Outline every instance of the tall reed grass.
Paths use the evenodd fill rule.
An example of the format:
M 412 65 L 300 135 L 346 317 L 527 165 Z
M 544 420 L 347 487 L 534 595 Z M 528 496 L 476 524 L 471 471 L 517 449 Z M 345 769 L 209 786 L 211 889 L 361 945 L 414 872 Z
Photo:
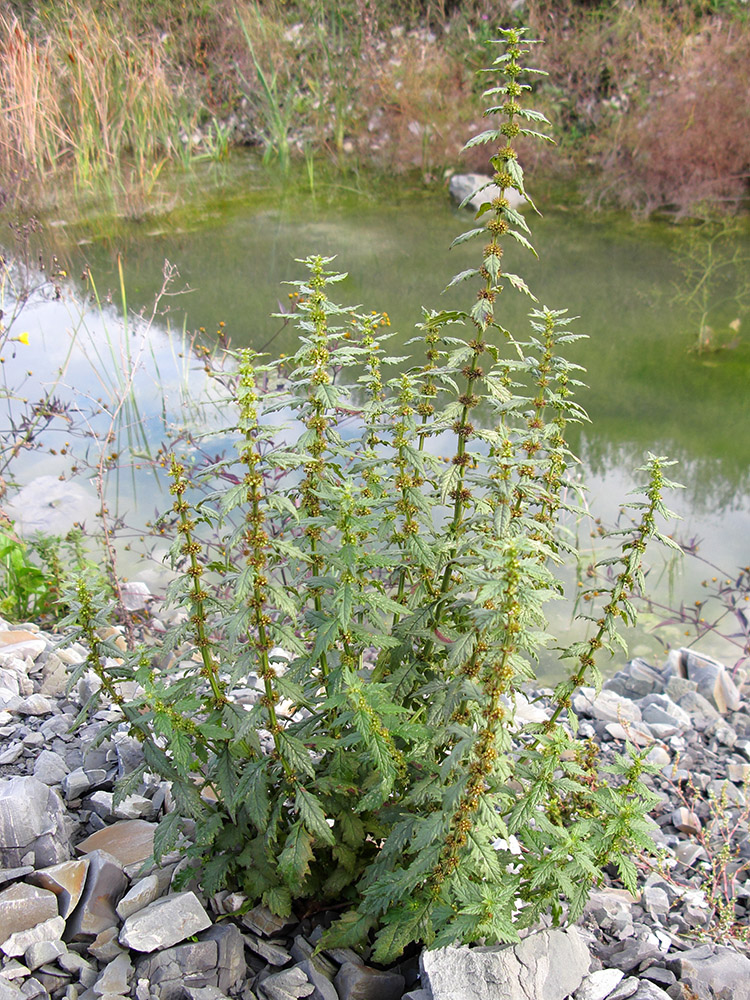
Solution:
M 108 8 L 85 8 L 66 1 L 45 22 L 37 35 L 10 14 L 0 14 L 0 166 L 10 188 L 34 177 L 42 181 L 61 166 L 71 169 L 76 186 L 87 188 L 104 180 L 116 183 L 149 180 L 164 159 L 174 157 L 179 147 L 179 134 L 184 111 L 181 86 L 168 78 L 166 60 L 158 42 L 140 39 L 123 32 L 123 25 Z

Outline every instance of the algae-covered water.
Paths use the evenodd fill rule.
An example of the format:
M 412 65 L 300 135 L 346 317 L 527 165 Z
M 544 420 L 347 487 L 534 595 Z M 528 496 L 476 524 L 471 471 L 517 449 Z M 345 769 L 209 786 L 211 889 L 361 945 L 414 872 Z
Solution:
M 140 222 L 121 222 L 106 233 L 61 219 L 49 220 L 44 239 L 59 253 L 72 277 L 60 302 L 35 303 L 23 320 L 34 349 L 38 377 L 44 365 L 62 364 L 79 311 L 89 309 L 86 322 L 101 346 L 118 321 L 119 283 L 117 260 L 121 259 L 129 311 L 148 313 L 161 284 L 165 259 L 180 272 L 171 289 L 190 287 L 183 295 L 164 297 L 149 330 L 149 346 L 141 361 L 153 373 L 138 397 L 144 433 L 158 444 L 164 388 L 178 391 L 187 359 L 181 358 L 179 331 L 204 329 L 207 343 L 221 324 L 235 346 L 248 345 L 276 356 L 293 350 L 294 327 L 270 315 L 286 307 L 289 289 L 281 283 L 304 274 L 296 259 L 314 252 L 333 257 L 348 277 L 336 288 L 343 302 L 389 313 L 395 353 L 412 335 L 422 307 L 470 306 L 472 292 L 467 284 L 442 294 L 453 273 L 476 263 L 477 243 L 447 251 L 454 237 L 472 224 L 471 214 L 455 209 L 444 190 L 391 190 L 379 198 L 341 188 L 314 195 L 254 177 L 253 189 L 196 200 L 190 210 Z M 686 541 L 700 539 L 702 552 L 728 571 L 750 562 L 750 384 L 750 332 L 728 350 L 700 355 L 691 350 L 696 336 L 694 321 L 674 287 L 681 277 L 674 259 L 686 239 L 686 230 L 663 223 L 638 223 L 614 214 L 584 215 L 552 195 L 541 201 L 542 219 L 527 214 L 540 259 L 519 248 L 506 251 L 505 269 L 521 273 L 542 304 L 569 310 L 588 339 L 575 344 L 573 359 L 586 367 L 588 388 L 580 394 L 592 422 L 571 431 L 592 511 L 606 520 L 613 519 L 648 451 L 678 460 L 673 476 L 686 486 L 669 503 L 683 517 L 675 533 Z M 662 601 L 692 600 L 705 569 L 689 561 L 682 569 L 656 558 L 650 580 Z M 150 513 L 167 502 L 148 478 L 137 478 L 135 499 L 130 479 L 119 483 L 120 500 Z M 521 337 L 532 301 L 510 289 L 503 293 L 502 322 Z M 67 364 L 66 384 L 98 394 L 86 359 L 76 352 Z M 85 266 L 91 270 L 101 299 L 111 291 L 113 303 L 101 312 L 84 304 L 84 285 L 75 278 Z M 28 459 L 25 477 L 60 468 L 60 462 L 38 454 Z M 717 327 L 736 319 L 731 287 L 726 305 L 715 316 Z M 102 347 L 107 369 L 114 372 L 120 363 Z M 654 644 L 642 637 L 634 649 Z

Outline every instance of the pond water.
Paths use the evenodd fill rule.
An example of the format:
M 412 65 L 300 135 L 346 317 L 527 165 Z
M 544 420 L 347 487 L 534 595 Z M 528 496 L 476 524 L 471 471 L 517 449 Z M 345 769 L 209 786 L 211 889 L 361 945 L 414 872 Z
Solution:
M 522 274 L 543 305 L 568 309 L 589 339 L 577 343 L 572 359 L 586 367 L 588 387 L 579 395 L 592 423 L 571 431 L 572 446 L 580 456 L 591 511 L 608 522 L 614 518 L 648 451 L 678 460 L 673 476 L 686 487 L 668 500 L 683 519 L 675 530 L 680 539 L 701 539 L 701 552 L 727 571 L 750 562 L 750 385 L 750 336 L 742 337 L 733 349 L 702 355 L 690 351 L 696 337 L 689 311 L 672 296 L 680 274 L 673 258 L 687 236 L 682 229 L 662 223 L 639 223 L 614 215 L 585 216 L 552 196 L 541 200 L 542 219 L 527 215 L 540 260 L 520 248 L 507 250 L 506 268 Z M 255 174 L 251 190 L 205 198 L 192 210 L 154 221 L 122 223 L 97 239 L 79 225 L 48 225 L 45 236 L 72 276 L 89 267 L 101 296 L 119 297 L 116 259 L 121 255 L 129 311 L 148 313 L 161 283 L 165 258 L 180 271 L 173 289 L 189 285 L 187 294 L 163 299 L 141 351 L 145 377 L 138 389 L 140 417 L 152 442 L 160 440 L 163 398 L 168 391 L 177 410 L 190 404 L 183 393 L 188 362 L 181 356 L 180 331 L 205 327 L 209 341 L 221 321 L 234 346 L 248 345 L 276 356 L 293 350 L 294 330 L 270 315 L 288 300 L 284 280 L 303 276 L 296 259 L 313 252 L 332 256 L 349 277 L 337 287 L 342 302 L 389 313 L 396 346 L 411 337 L 422 307 L 469 306 L 469 285 L 441 294 L 453 274 L 476 262 L 477 243 L 447 251 L 453 237 L 472 225 L 472 216 L 453 207 L 444 191 L 406 191 L 375 199 L 342 189 L 324 198 L 258 181 Z M 88 351 L 101 350 L 105 369 L 116 382 L 120 351 L 105 335 L 118 324 L 116 306 L 88 311 L 82 284 L 71 278 L 60 302 L 31 302 L 23 318 L 32 353 L 5 360 L 6 380 L 13 381 L 12 367 L 35 361 L 32 384 L 66 360 L 70 330 L 82 321 L 91 334 Z M 691 560 L 670 569 L 656 557 L 650 575 L 657 593 L 664 602 L 694 599 L 705 569 Z M 148 516 L 169 501 L 137 476 L 115 485 L 122 504 L 137 507 Z M 97 396 L 108 388 L 93 381 L 85 358 L 75 351 L 67 361 L 65 385 Z M 532 301 L 510 290 L 504 292 L 502 323 L 521 336 Z M 62 460 L 31 452 L 19 474 L 24 479 L 63 468 Z M 641 632 L 630 648 L 633 653 L 653 648 L 654 642 Z M 731 302 L 716 321 L 728 325 L 735 316 Z

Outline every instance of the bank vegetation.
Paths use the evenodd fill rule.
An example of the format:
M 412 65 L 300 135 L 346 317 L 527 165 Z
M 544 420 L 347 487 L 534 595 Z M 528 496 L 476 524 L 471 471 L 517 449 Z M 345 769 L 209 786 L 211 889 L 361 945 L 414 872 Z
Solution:
M 750 10 L 743 0 L 623 3 L 461 0 L 262 0 L 106 0 L 12 0 L 0 15 L 0 201 L 35 207 L 56 201 L 62 191 L 148 194 L 165 171 L 190 167 L 198 160 L 224 160 L 237 145 L 255 145 L 285 169 L 293 162 L 326 163 L 343 172 L 364 169 L 420 175 L 427 183 L 443 183 L 448 171 L 477 167 L 482 157 L 458 159 L 462 136 L 481 120 L 480 86 L 475 71 L 484 64 L 491 25 L 527 23 L 546 43 L 539 47 L 539 64 L 548 74 L 538 91 L 540 105 L 554 124 L 558 152 L 528 150 L 536 170 L 573 179 L 592 205 L 612 204 L 646 215 L 657 210 L 686 215 L 702 204 L 735 212 L 744 205 L 750 170 L 750 62 Z

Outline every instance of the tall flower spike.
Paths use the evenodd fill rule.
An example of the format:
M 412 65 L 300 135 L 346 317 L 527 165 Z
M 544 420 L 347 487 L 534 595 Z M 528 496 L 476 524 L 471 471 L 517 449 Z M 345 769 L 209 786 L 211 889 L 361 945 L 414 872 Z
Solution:
M 453 241 L 454 246 L 476 237 L 488 239 L 483 251 L 483 263 L 479 268 L 467 270 L 455 276 L 450 285 L 478 275 L 485 280 L 470 315 L 482 334 L 495 322 L 494 303 L 505 282 L 535 299 L 527 285 L 519 276 L 502 270 L 501 263 L 504 251 L 500 241 L 508 235 L 535 254 L 534 248 L 524 234 L 529 234 L 529 228 L 520 212 L 511 206 L 507 192 L 512 189 L 522 196 L 536 212 L 536 207 L 525 189 L 524 176 L 513 141 L 518 136 L 532 137 L 545 141 L 553 141 L 546 134 L 521 126 L 517 120 L 549 124 L 543 113 L 521 106 L 520 97 L 531 87 L 518 81 L 522 74 L 544 72 L 521 64 L 521 60 L 537 42 L 523 38 L 526 29 L 505 29 L 494 43 L 504 46 L 504 50 L 485 71 L 501 77 L 501 82 L 485 91 L 483 97 L 505 99 L 486 108 L 484 117 L 499 116 L 505 120 L 496 127 L 483 131 L 468 141 L 464 149 L 492 142 L 502 143 L 490 160 L 495 172 L 492 180 L 471 193 L 462 204 L 463 208 L 479 193 L 487 191 L 486 200 L 481 203 L 475 217 L 479 219 L 490 213 L 484 225 L 462 234 Z

